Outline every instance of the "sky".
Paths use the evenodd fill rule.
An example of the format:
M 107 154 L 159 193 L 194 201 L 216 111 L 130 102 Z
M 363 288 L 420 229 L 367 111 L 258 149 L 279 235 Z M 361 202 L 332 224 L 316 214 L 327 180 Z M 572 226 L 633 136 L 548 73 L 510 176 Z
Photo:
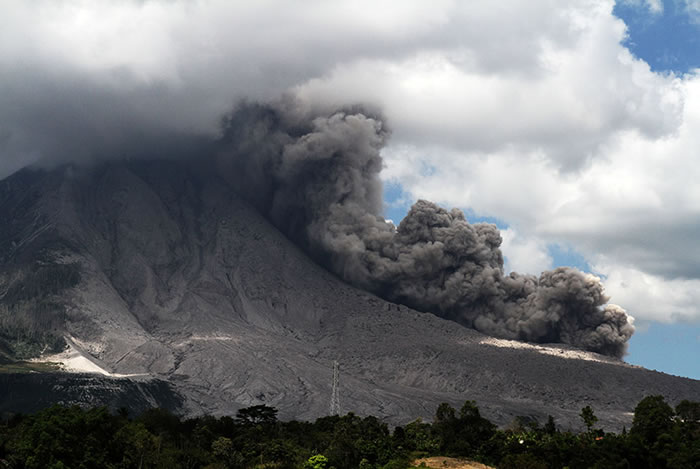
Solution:
M 637 331 L 630 343 L 628 362 L 700 380 L 700 197 L 698 149 L 700 145 L 700 4 L 697 0 L 503 0 L 497 3 L 476 1 L 282 1 L 74 0 L 0 1 L 0 178 L 30 163 L 51 164 L 119 157 L 191 134 L 218 136 L 220 117 L 240 100 L 270 100 L 289 94 L 311 108 L 323 109 L 361 103 L 380 109 L 393 133 L 384 151 L 387 217 L 398 222 L 413 201 L 423 198 L 464 210 L 470 220 L 496 223 L 501 229 L 507 270 L 535 274 L 559 265 L 573 265 L 601 277 L 612 300 L 636 319 Z

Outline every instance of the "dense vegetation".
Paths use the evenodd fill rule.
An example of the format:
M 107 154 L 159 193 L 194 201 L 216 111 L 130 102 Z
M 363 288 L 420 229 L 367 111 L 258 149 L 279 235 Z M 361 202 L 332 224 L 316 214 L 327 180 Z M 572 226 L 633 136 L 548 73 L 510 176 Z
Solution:
M 659 396 L 649 396 L 637 405 L 631 429 L 620 434 L 606 433 L 596 428 L 597 419 L 591 407 L 584 408 L 580 415 L 588 430 L 578 434 L 558 431 L 552 417 L 544 426 L 532 421 L 516 420 L 508 429 L 500 430 L 482 416 L 473 401 L 467 401 L 458 412 L 446 403 L 438 407 L 433 424 L 418 420 L 393 430 L 376 418 L 352 415 L 323 417 L 314 422 L 278 421 L 274 407 L 258 406 L 241 409 L 235 417 L 205 417 L 183 420 L 157 408 L 131 419 L 125 410 L 112 414 L 104 408 L 52 407 L 33 415 L 7 417 L 0 425 L 0 468 L 222 468 L 377 468 L 394 469 L 407 468 L 416 457 L 431 455 L 467 457 L 501 468 L 700 468 L 700 403 L 683 401 L 674 410 Z

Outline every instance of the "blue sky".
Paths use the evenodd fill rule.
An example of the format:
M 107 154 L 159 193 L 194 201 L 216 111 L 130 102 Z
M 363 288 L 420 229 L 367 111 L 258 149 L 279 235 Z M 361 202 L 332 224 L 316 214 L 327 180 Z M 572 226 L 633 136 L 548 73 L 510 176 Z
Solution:
M 700 57 L 692 45 L 700 34 L 697 26 L 688 22 L 688 17 L 675 10 L 670 19 L 661 20 L 660 15 L 651 15 L 638 7 L 618 7 L 615 12 L 629 25 L 629 38 L 626 44 L 635 44 L 631 48 L 635 55 L 650 62 L 660 72 L 684 73 L 693 67 L 700 66 Z M 629 363 L 675 375 L 700 379 L 700 324 L 691 322 L 667 323 L 639 319 L 636 323 L 637 330 L 629 342 L 629 350 L 625 360 Z M 385 207 L 385 217 L 398 224 L 408 211 L 414 199 L 397 182 L 386 182 L 384 191 Z M 583 271 L 595 273 L 583 255 L 569 245 L 549 243 L 546 248 L 552 260 L 552 267 L 563 266 L 573 266 Z M 495 217 L 477 215 L 468 208 L 463 208 L 470 222 L 481 222 L 494 223 L 502 230 L 508 228 L 508 223 Z M 672 64 L 664 60 L 670 50 L 676 58 Z M 665 34 L 673 38 L 668 45 L 664 43 Z M 671 64 L 676 68 L 668 68 Z
M 700 3 L 695 2 L 697 10 L 693 13 L 687 2 L 676 0 L 661 2 L 661 10 L 657 12 L 639 5 L 623 2 L 618 2 L 615 7 L 614 14 L 625 21 L 629 31 L 629 37 L 624 43 L 634 54 L 647 62 L 653 70 L 664 72 L 669 71 L 680 74 L 700 66 Z
M 663 323 L 656 321 L 636 321 L 637 330 L 629 342 L 629 352 L 624 361 L 629 363 L 675 375 L 700 379 L 700 324 L 686 323 Z M 410 196 L 402 191 L 398 184 L 385 184 L 385 216 L 398 224 L 410 207 Z M 591 273 L 591 268 L 582 255 L 570 247 L 550 243 L 548 249 L 553 261 L 553 267 L 562 266 L 572 266 Z M 502 221 L 492 217 L 469 216 L 469 221 L 495 223 L 502 230 L 509 226 Z
M 618 2 L 613 13 L 626 22 L 628 29 L 628 38 L 624 43 L 633 54 L 647 62 L 654 71 L 682 74 L 700 66 L 700 16 L 694 16 L 689 12 L 685 3 L 680 1 L 663 1 L 662 11 L 655 13 L 646 8 Z M 630 341 L 629 355 L 625 359 L 630 363 L 673 374 L 700 379 L 700 323 L 682 323 L 668 324 L 652 321 L 645 321 L 637 323 L 637 331 Z

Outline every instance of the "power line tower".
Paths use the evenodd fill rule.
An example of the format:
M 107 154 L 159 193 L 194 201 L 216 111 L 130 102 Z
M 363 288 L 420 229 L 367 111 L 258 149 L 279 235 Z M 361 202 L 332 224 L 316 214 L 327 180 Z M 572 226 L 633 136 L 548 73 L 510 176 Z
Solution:
M 330 403 L 330 415 L 340 415 L 339 389 L 339 364 L 337 360 L 333 364 L 333 374 L 332 391 Z

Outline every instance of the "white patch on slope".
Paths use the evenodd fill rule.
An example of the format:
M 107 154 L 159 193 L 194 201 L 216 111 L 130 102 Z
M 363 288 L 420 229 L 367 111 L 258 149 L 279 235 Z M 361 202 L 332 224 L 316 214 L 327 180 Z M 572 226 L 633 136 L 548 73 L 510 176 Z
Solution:
M 65 337 L 68 347 L 65 351 L 56 354 L 46 355 L 30 360 L 34 362 L 48 362 L 57 363 L 63 371 L 75 373 L 82 373 L 99 374 L 104 376 L 120 378 L 140 376 L 147 376 L 144 374 L 121 374 L 111 373 L 98 365 L 74 346 L 74 342 L 73 338 Z
M 185 340 L 179 343 L 175 344 L 178 347 L 189 345 L 193 342 L 198 341 L 208 342 L 215 341 L 232 341 L 240 344 L 240 337 L 235 337 L 233 336 L 220 334 L 216 333 L 211 335 L 193 334 Z
M 478 344 L 487 345 L 503 348 L 520 349 L 528 349 L 542 354 L 555 356 L 568 359 L 573 359 L 625 365 L 625 363 L 612 358 L 591 352 L 566 348 L 555 346 L 540 345 L 512 340 L 502 339 L 489 337 L 481 340 Z

